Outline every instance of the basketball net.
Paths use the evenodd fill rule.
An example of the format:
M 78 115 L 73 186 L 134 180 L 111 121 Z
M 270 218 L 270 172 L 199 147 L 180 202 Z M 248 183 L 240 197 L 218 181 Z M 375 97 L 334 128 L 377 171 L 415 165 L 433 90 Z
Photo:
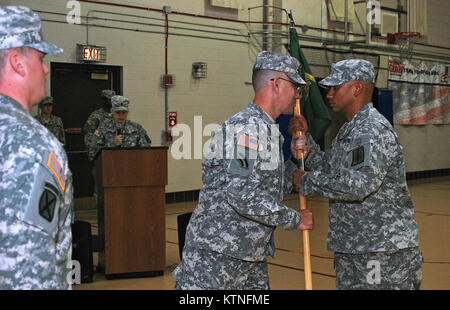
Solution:
M 415 43 L 417 42 L 420 37 L 420 33 L 416 32 L 402 32 L 394 34 L 395 38 L 395 43 L 398 45 L 400 58 L 402 61 L 411 59 L 413 54 L 413 48 Z

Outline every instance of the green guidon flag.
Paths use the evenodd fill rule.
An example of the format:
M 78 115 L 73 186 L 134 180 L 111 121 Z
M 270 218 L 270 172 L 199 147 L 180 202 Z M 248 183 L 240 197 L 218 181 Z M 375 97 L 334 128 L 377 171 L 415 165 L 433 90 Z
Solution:
M 300 47 L 297 31 L 294 27 L 290 27 L 290 52 L 291 56 L 299 60 L 300 64 L 299 69 L 299 74 L 306 83 L 302 90 L 302 96 L 300 100 L 301 106 L 301 113 L 308 123 L 309 131 L 313 138 L 316 142 L 323 136 L 331 121 L 328 111 L 314 77 L 306 59 Z

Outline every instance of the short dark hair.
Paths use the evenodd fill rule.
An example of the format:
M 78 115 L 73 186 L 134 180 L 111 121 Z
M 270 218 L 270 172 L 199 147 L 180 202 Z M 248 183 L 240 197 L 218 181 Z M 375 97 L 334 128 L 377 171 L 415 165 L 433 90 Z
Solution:
M 252 76 L 252 82 L 255 93 L 261 91 L 266 85 L 269 80 L 274 78 L 278 76 L 275 71 L 271 70 L 254 70 Z

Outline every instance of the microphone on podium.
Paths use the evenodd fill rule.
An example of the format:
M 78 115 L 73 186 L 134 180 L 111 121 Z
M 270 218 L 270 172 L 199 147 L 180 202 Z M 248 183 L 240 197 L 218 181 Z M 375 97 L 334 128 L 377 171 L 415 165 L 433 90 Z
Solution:
M 116 134 L 118 135 L 122 135 L 122 125 L 120 124 L 116 124 Z

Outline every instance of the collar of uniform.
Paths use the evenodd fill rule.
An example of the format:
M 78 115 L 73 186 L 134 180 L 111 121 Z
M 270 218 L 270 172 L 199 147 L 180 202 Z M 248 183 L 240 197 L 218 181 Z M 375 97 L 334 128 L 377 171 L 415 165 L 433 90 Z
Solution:
M 26 113 L 29 114 L 29 113 L 25 108 L 25 107 L 18 102 L 12 98 L 8 96 L 1 94 L 0 95 L 0 102 L 3 104 L 9 104 L 13 106 L 16 109 Z
M 275 124 L 275 119 L 274 121 L 272 117 L 271 119 L 271 116 L 258 106 L 257 106 L 253 101 L 249 103 L 248 107 L 256 111 L 259 116 L 264 119 L 267 123 L 271 124 Z
M 255 116 L 260 118 L 264 120 L 264 122 L 270 125 L 275 124 L 277 125 L 275 126 L 269 126 L 273 128 L 272 134 L 279 137 L 281 142 L 280 143 L 281 147 L 282 146 L 284 142 L 284 138 L 280 131 L 279 130 L 279 126 L 271 116 L 253 102 L 249 102 L 248 108 L 255 112 L 256 113 L 251 116 Z
M 102 121 L 103 123 L 103 121 L 114 125 L 115 126 L 118 124 L 120 124 L 115 121 L 114 117 L 109 117 L 111 118 L 106 118 Z M 122 127 L 124 127 L 123 125 Z
M 53 115 L 51 114 L 49 118 L 47 119 L 41 114 L 39 114 L 39 120 L 44 123 L 49 123 L 52 118 Z
M 373 102 L 369 102 L 369 103 L 363 106 L 357 113 L 350 122 L 345 122 L 342 126 L 337 136 L 338 140 L 341 140 L 345 138 L 350 132 L 355 125 L 368 117 L 369 111 L 373 106 Z
M 112 116 L 110 119 L 107 120 L 110 121 L 114 126 L 112 127 L 116 128 L 116 127 L 118 123 L 117 124 Z M 122 123 L 122 129 L 126 129 L 124 128 L 129 124 L 130 124 L 131 121 L 127 119 L 123 125 Z

